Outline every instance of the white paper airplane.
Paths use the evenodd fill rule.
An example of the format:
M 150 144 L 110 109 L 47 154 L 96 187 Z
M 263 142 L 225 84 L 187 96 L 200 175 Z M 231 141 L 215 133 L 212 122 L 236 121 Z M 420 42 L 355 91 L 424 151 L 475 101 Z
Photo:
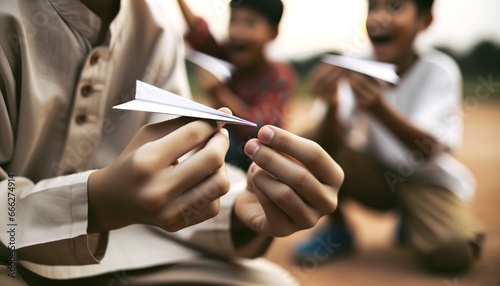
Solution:
M 397 84 L 399 77 L 396 72 L 396 66 L 392 64 L 384 63 L 379 62 L 370 60 L 365 60 L 354 58 L 342 56 L 332 55 L 328 55 L 322 58 L 322 60 L 325 63 L 337 66 L 342 68 L 347 69 L 370 76 L 377 79 L 393 84 Z
M 211 56 L 203 53 L 198 52 L 193 49 L 188 50 L 186 55 L 186 59 L 202 68 L 216 77 L 219 81 L 224 82 L 230 79 L 234 69 L 233 65 L 227 62 Z
M 257 127 L 255 123 L 227 114 L 167 91 L 161 89 L 138 80 L 136 83 L 136 91 L 135 100 L 130 101 L 113 107 L 115 109 L 139 111 L 166 114 L 176 116 L 180 116 L 197 118 L 213 120 L 233 124 L 252 126 Z

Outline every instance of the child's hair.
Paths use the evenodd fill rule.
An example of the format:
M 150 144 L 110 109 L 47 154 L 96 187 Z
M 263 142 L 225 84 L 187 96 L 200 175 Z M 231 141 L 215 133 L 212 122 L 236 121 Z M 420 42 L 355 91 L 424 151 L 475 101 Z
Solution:
M 276 27 L 278 26 L 281 20 L 283 13 L 284 8 L 281 0 L 231 0 L 230 5 L 231 8 L 242 7 L 247 7 L 252 9 L 263 15 L 270 23 L 272 25 Z
M 421 14 L 425 12 L 430 12 L 432 9 L 434 2 L 434 0 L 413 0 L 417 8 L 418 14 Z

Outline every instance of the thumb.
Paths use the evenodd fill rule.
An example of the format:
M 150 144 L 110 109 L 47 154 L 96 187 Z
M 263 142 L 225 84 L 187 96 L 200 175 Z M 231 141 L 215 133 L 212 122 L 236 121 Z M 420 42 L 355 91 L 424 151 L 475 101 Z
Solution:
M 225 113 L 229 115 L 233 115 L 232 111 L 230 111 L 232 110 L 226 107 L 223 107 L 219 109 L 219 111 Z

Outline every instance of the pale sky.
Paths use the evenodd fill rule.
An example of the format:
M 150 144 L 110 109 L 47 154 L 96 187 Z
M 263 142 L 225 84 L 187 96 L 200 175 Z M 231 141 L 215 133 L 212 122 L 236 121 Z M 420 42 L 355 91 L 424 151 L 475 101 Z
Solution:
M 283 0 L 285 7 L 285 14 L 281 25 L 280 37 L 269 47 L 269 55 L 276 59 L 285 59 L 307 57 L 316 52 L 322 52 L 332 50 L 337 50 L 347 54 L 354 54 L 366 50 L 368 46 L 364 24 L 367 8 L 367 0 Z M 465 52 L 475 45 L 479 40 L 488 39 L 500 45 L 500 0 L 435 0 L 434 14 L 435 21 L 429 30 L 422 34 L 418 42 L 419 47 L 424 47 L 439 45 L 447 46 L 458 52 Z M 227 30 L 228 12 L 228 0 L 186 0 L 189 5 L 199 14 L 206 18 L 213 33 L 219 38 L 224 38 Z

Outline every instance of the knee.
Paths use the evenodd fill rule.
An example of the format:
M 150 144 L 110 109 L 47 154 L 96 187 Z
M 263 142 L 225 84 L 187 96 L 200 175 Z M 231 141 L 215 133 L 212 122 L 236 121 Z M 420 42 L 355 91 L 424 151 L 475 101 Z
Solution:
M 435 272 L 458 273 L 468 270 L 477 259 L 478 255 L 478 250 L 476 246 L 468 240 L 464 239 L 450 239 L 441 241 L 437 244 L 433 251 L 426 253 L 420 253 L 424 266 L 430 270 Z

